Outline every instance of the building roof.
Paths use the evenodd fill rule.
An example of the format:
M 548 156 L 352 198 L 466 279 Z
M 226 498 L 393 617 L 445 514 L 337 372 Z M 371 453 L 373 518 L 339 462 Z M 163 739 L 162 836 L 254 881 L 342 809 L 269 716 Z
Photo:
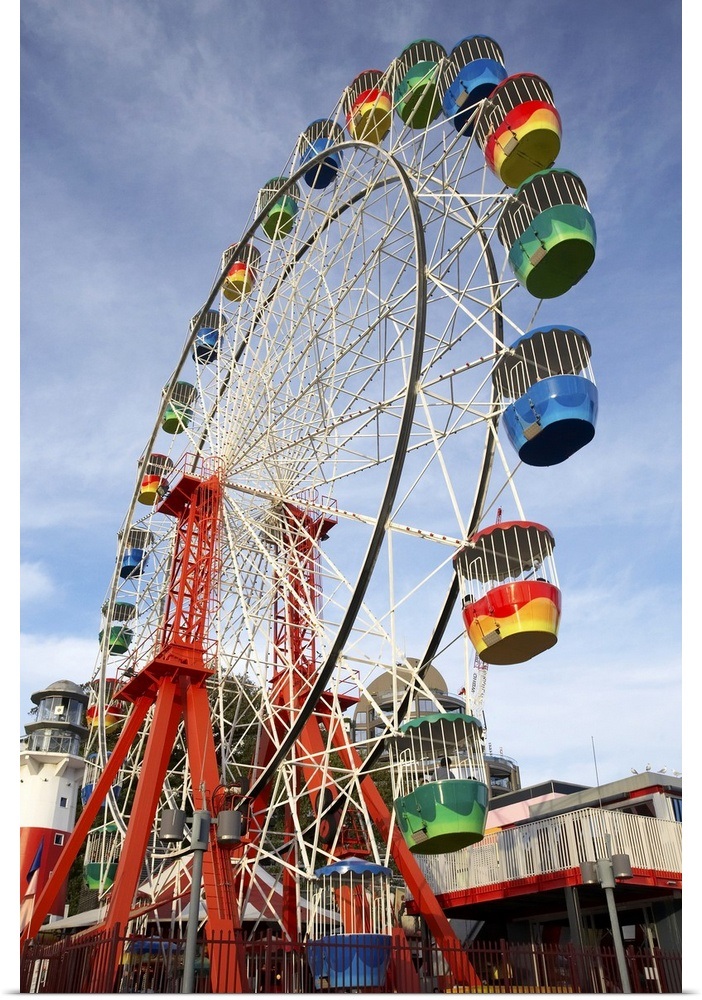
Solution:
M 651 771 L 645 771 L 603 785 L 592 787 L 572 786 L 573 791 L 567 794 L 566 801 L 561 797 L 540 802 L 534 804 L 530 811 L 532 819 L 542 818 L 577 809 L 589 807 L 608 806 L 618 802 L 622 802 L 634 797 L 639 797 L 646 792 L 659 791 L 682 796 L 682 778 Z
M 521 802 L 526 802 L 532 799 L 539 799 L 546 795 L 559 797 L 572 795 L 587 790 L 587 786 L 553 779 L 515 790 L 500 793 L 497 804 L 502 807 Z
M 31 695 L 31 699 L 34 704 L 38 704 L 41 700 L 52 695 L 65 695 L 73 697 L 87 705 L 89 699 L 83 688 L 77 683 L 64 679 L 52 683 L 42 690 Z

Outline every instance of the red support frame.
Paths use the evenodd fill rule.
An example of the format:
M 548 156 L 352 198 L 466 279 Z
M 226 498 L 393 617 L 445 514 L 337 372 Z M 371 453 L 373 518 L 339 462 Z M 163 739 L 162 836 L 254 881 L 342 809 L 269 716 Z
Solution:
M 284 558 L 288 570 L 278 583 L 281 594 L 274 634 L 274 655 L 276 671 L 272 680 L 272 697 L 279 707 L 281 720 L 291 719 L 304 702 L 316 673 L 316 650 L 312 624 L 315 616 L 320 588 L 318 573 L 318 546 L 336 522 L 333 518 L 314 517 L 301 506 L 287 505 L 283 534 Z M 361 789 L 369 814 L 384 837 L 390 842 L 393 857 L 416 903 L 459 985 L 478 987 L 482 982 L 464 952 L 452 927 L 397 827 L 392 825 L 390 812 L 371 777 L 366 775 L 361 784 Z M 297 759 L 306 790 L 315 808 L 322 808 L 322 795 L 327 790 L 322 769 L 315 761 L 321 761 L 326 751 L 326 743 L 321 731 L 323 724 L 346 767 L 360 769 L 362 762 L 356 750 L 349 742 L 345 729 L 332 714 L 329 699 L 322 697 L 315 711 L 306 722 L 296 744 Z M 342 836 L 337 838 L 336 856 L 345 857 Z M 260 796 L 253 809 L 263 809 L 264 797 Z M 297 938 L 297 929 L 287 927 L 292 940 Z M 291 913 L 291 899 L 285 911 Z
M 80 848 L 111 785 L 137 735 L 151 705 L 154 711 L 134 800 L 105 919 L 97 929 L 108 933 L 126 930 L 169 761 L 180 721 L 184 720 L 186 745 L 197 807 L 212 810 L 212 796 L 220 783 L 206 682 L 213 672 L 208 663 L 208 629 L 212 584 L 218 569 L 219 520 L 222 497 L 221 479 L 217 473 L 201 478 L 185 473 L 159 506 L 158 511 L 177 518 L 176 536 L 159 646 L 156 655 L 116 695 L 133 704 L 133 709 L 52 875 L 37 902 L 24 936 L 35 937 Z M 238 913 L 231 875 L 230 853 L 219 847 L 213 823 L 208 848 L 203 857 L 203 883 L 208 913 L 206 932 L 212 943 L 235 940 L 236 961 L 213 966 L 210 974 L 214 992 L 247 992 L 248 987 Z M 111 992 L 122 954 L 116 954 L 109 968 L 95 967 L 91 974 L 91 992 Z
M 220 784 L 206 683 L 213 670 L 207 664 L 207 631 L 212 583 L 218 570 L 218 539 L 221 485 L 217 474 L 204 480 L 184 474 L 158 510 L 177 518 L 177 531 L 159 649 L 154 657 L 116 696 L 134 704 L 119 739 L 37 905 L 24 937 L 33 937 L 38 931 L 152 704 L 154 714 L 131 815 L 105 921 L 99 929 L 108 933 L 126 929 L 178 726 L 182 717 L 196 807 L 213 811 L 212 795 Z M 271 683 L 281 726 L 302 708 L 317 670 L 313 621 L 319 593 L 318 546 L 336 522 L 332 517 L 314 517 L 299 506 L 287 505 L 284 538 L 288 571 L 280 583 L 281 599 L 274 633 L 276 670 Z M 230 853 L 218 847 L 215 824 L 211 825 L 209 848 L 203 855 L 203 883 L 208 912 L 206 933 L 212 944 L 234 939 L 235 963 L 213 963 L 210 974 L 213 992 L 243 993 L 249 990 Z M 475 987 L 480 982 L 442 910 L 398 830 L 392 828 L 390 812 L 369 775 L 360 784 L 369 813 L 383 835 L 390 840 L 393 855 L 415 900 L 459 984 Z M 321 808 L 325 787 L 322 768 L 315 763 L 327 752 L 320 726 L 324 724 L 347 767 L 359 768 L 362 762 L 324 696 L 301 732 L 296 748 L 299 776 L 316 808 Z M 284 923 L 291 940 L 297 940 L 295 885 L 289 877 L 284 884 Z M 91 992 L 110 991 L 122 956 L 117 953 L 109 969 L 95 967 L 91 977 Z M 256 754 L 260 766 L 270 754 L 269 741 L 262 739 Z M 266 791 L 252 805 L 252 814 L 267 805 Z M 294 826 L 288 814 L 285 823 L 292 844 Z M 344 857 L 343 837 L 338 839 L 338 857 Z M 246 854 L 244 844 L 234 854 Z

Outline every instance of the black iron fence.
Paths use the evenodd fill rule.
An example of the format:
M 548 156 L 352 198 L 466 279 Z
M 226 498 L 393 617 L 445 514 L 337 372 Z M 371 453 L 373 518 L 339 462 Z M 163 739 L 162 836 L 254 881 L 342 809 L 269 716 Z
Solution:
M 284 942 L 270 933 L 253 940 L 212 939 L 200 942 L 194 961 L 194 992 L 289 993 L 293 994 L 354 992 L 407 993 L 622 993 L 617 957 L 613 948 L 516 944 L 505 941 L 471 944 L 452 952 L 440 951 L 436 945 L 398 935 L 382 939 L 376 935 L 336 935 L 308 944 Z M 181 938 L 122 936 L 117 932 L 49 941 L 26 942 L 21 955 L 21 993 L 179 993 L 182 989 L 185 940 Z M 625 957 L 633 993 L 682 993 L 681 955 L 656 949 L 645 952 L 631 952 Z M 243 987 L 238 986 L 237 972 L 247 978 Z

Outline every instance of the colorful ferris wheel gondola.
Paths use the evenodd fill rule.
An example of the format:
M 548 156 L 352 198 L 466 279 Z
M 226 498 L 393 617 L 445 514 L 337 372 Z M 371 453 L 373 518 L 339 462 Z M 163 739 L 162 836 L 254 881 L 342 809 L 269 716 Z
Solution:
M 344 97 L 344 110 L 347 130 L 352 139 L 379 145 L 387 135 L 391 127 L 393 102 L 392 97 L 385 83 L 385 73 L 378 69 L 368 69 L 359 74 L 348 87 Z
M 439 116 L 442 105 L 442 94 L 440 88 L 440 65 L 446 57 L 446 52 L 443 46 L 431 39 L 420 39 L 407 46 L 396 60 L 395 73 L 397 80 L 393 94 L 395 109 L 398 115 L 405 124 L 414 129 L 424 129 Z
M 135 604 L 130 601 L 115 601 L 107 624 L 99 633 L 99 642 L 102 643 L 106 633 L 108 650 L 110 655 L 122 655 L 127 652 L 133 638 L 133 632 L 128 623 L 134 616 L 136 611 Z M 104 605 L 102 610 L 105 617 L 107 614 L 108 606 Z
M 218 354 L 223 332 L 224 321 L 219 311 L 211 309 L 192 318 L 190 325 L 191 334 L 195 333 L 191 350 L 191 355 L 195 363 L 208 364 L 216 360 Z M 228 289 L 229 275 L 223 285 L 223 294 L 227 294 L 225 289 Z M 223 267 L 227 265 L 223 262 Z
M 254 245 L 249 243 L 231 245 L 224 253 L 222 257 L 222 270 L 228 269 L 222 287 L 222 293 L 227 300 L 237 302 L 251 294 L 255 285 L 261 256 L 260 250 Z M 219 313 L 215 313 L 217 320 L 214 329 L 218 331 L 217 345 L 224 321 Z M 213 360 L 210 358 L 202 360 Z
M 168 455 L 157 453 L 151 453 L 144 467 L 138 498 L 139 502 L 148 506 L 152 506 L 167 493 L 169 486 L 168 477 L 173 468 L 173 461 Z
M 560 117 L 555 105 L 552 90 L 545 80 L 535 74 L 523 73 L 507 77 L 490 94 L 487 109 L 476 126 L 476 137 L 491 170 L 507 187 L 516 188 L 534 173 L 552 166 L 560 152 L 562 130 Z
M 262 228 L 270 240 L 277 240 L 289 236 L 292 231 L 298 211 L 300 195 L 300 189 L 296 183 L 290 183 L 288 177 L 274 177 L 267 181 L 258 194 L 257 213 L 267 208 L 262 224 Z
M 538 523 L 526 521 L 498 522 L 475 533 L 453 558 L 462 597 L 464 623 L 469 639 L 483 662 L 489 664 L 514 664 L 524 662 L 555 645 L 560 621 L 561 599 L 553 557 L 554 539 L 549 529 Z
M 102 684 L 105 699 L 104 716 L 101 720 L 97 689 L 94 688 L 91 695 L 90 703 L 86 711 L 86 723 L 91 729 L 100 726 L 108 733 L 113 727 L 122 723 L 128 713 L 128 704 L 116 696 L 122 682 L 113 676 L 107 676 Z
M 507 76 L 502 51 L 494 40 L 484 35 L 474 35 L 465 38 L 454 47 L 449 56 L 444 73 L 444 93 L 442 107 L 444 115 L 453 122 L 455 129 L 467 136 L 473 135 L 474 124 L 471 120 L 478 104 L 490 95 Z
M 90 753 L 86 759 L 86 764 L 81 791 L 81 800 L 84 806 L 92 794 L 96 782 L 101 772 L 101 767 L 98 762 L 98 757 L 97 753 Z M 112 786 L 112 791 L 117 799 L 121 792 L 121 781 L 119 776 Z M 104 808 L 104 799 L 99 808 Z M 124 717 L 125 711 L 124 706 L 122 710 Z
M 184 381 L 176 381 L 171 388 L 166 387 L 164 393 L 168 395 L 168 402 L 162 418 L 162 429 L 169 434 L 179 434 L 186 430 L 193 416 L 193 404 L 197 396 L 197 389 L 192 383 Z
M 579 177 L 566 169 L 553 169 L 536 173 L 523 183 L 505 204 L 498 221 L 498 237 L 507 250 L 509 264 L 517 280 L 536 298 L 552 298 L 562 295 L 580 281 L 589 270 L 595 258 L 596 232 L 594 219 L 589 210 L 585 185 Z
M 316 984 L 326 984 L 325 988 L 345 991 L 382 990 L 385 985 L 391 951 L 393 925 L 391 891 L 392 869 L 374 862 L 352 857 L 315 870 L 306 946 L 307 959 Z
M 325 189 L 335 181 L 342 162 L 342 151 L 334 148 L 343 140 L 343 130 L 337 122 L 327 119 L 318 119 L 309 124 L 302 134 L 299 141 L 299 158 L 300 166 L 304 166 L 312 161 L 315 161 L 303 175 L 303 180 L 308 187 L 315 189 Z M 322 154 L 325 154 L 321 161 L 317 158 Z
M 585 334 L 573 327 L 548 325 L 531 330 L 515 341 L 496 367 L 493 377 L 500 396 L 506 401 L 502 418 L 510 441 L 522 461 L 531 466 L 549 466 L 562 463 L 594 438 L 598 407 L 598 392 L 590 364 L 591 346 Z
M 113 884 L 118 865 L 119 849 L 121 841 L 116 823 L 108 821 L 100 824 L 91 831 L 91 835 L 87 842 L 83 865 L 83 881 L 86 889 L 98 892 L 98 897 L 102 897 Z M 92 792 L 92 785 L 84 787 L 83 792 L 89 787 Z
M 150 530 L 133 524 L 128 530 L 126 542 L 120 565 L 119 575 L 120 579 L 131 579 L 139 576 L 147 566 L 149 555 L 148 550 L 153 542 L 153 534 Z
M 398 780 L 399 793 L 394 806 L 399 827 L 411 851 L 416 854 L 428 855 L 451 853 L 479 842 L 484 836 L 489 794 L 487 771 L 483 754 L 482 725 L 475 717 L 459 712 L 441 712 L 421 716 L 401 724 L 398 735 L 389 741 L 389 752 Z

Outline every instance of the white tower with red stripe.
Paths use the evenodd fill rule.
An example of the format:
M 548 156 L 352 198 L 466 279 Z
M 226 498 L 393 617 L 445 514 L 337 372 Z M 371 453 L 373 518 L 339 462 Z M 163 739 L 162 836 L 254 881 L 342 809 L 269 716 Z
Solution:
M 88 698 L 80 686 L 70 681 L 61 680 L 32 695 L 32 701 L 37 706 L 36 721 L 25 726 L 26 736 L 20 748 L 20 901 L 22 926 L 31 915 L 34 899 L 44 886 L 74 825 L 85 761 L 80 755 L 80 746 L 88 730 L 83 721 Z M 65 901 L 65 884 L 49 911 L 57 915 L 63 915 Z

